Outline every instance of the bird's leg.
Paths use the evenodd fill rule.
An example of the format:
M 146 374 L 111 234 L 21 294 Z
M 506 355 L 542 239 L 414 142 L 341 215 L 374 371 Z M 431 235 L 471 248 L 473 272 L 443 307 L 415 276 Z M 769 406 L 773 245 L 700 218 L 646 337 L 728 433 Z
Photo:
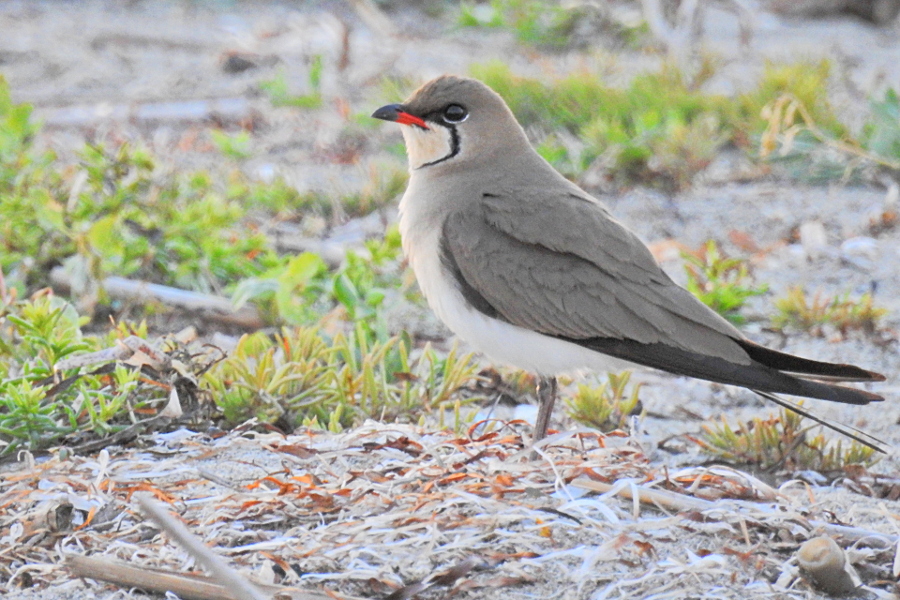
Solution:
M 537 385 L 537 395 L 539 403 L 539 410 L 534 429 L 533 442 L 537 442 L 546 436 L 547 431 L 550 419 L 557 395 L 558 386 L 556 377 L 539 377 Z

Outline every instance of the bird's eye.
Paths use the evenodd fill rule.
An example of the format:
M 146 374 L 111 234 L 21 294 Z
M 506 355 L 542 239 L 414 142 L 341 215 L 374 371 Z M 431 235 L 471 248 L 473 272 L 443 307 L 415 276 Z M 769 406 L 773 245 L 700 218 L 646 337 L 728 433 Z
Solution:
M 468 116 L 468 112 L 464 107 L 457 104 L 450 104 L 444 109 L 442 117 L 445 122 L 454 124 L 464 121 Z

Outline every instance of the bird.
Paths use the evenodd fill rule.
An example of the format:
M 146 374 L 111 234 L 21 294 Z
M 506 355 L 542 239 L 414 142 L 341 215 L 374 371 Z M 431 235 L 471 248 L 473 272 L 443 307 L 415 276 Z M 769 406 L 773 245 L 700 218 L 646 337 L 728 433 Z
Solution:
M 881 395 L 837 383 L 885 381 L 885 376 L 853 365 L 821 362 L 773 350 L 756 343 L 666 275 L 642 240 L 614 216 L 602 202 L 564 177 L 536 152 L 505 100 L 482 81 L 448 74 L 424 83 L 405 102 L 379 107 L 371 117 L 400 124 L 409 163 L 410 178 L 399 204 L 399 226 L 403 250 L 429 306 L 452 332 L 492 360 L 536 374 L 539 410 L 532 436 L 533 443 L 545 437 L 558 392 L 557 375 L 647 366 L 676 375 L 744 387 L 782 406 L 793 410 L 883 453 L 880 441 L 858 430 L 817 417 L 779 394 L 861 405 L 885 399 Z

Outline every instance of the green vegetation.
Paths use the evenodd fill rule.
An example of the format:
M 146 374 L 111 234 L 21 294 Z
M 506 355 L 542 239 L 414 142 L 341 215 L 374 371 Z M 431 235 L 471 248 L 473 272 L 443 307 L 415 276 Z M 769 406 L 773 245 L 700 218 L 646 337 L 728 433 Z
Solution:
M 343 264 L 335 270 L 329 270 L 323 259 L 315 253 L 307 252 L 292 257 L 256 277 L 243 280 L 235 290 L 234 299 L 238 307 L 251 300 L 265 308 L 266 313 L 282 322 L 297 325 L 310 324 L 326 315 L 365 325 L 368 333 L 384 340 L 388 335 L 380 308 L 391 290 L 398 290 L 402 285 L 399 267 L 400 243 L 399 233 L 396 227 L 387 232 L 383 240 L 371 240 L 366 243 L 367 257 L 349 250 Z
M 347 331 L 329 336 L 318 326 L 283 330 L 275 336 L 258 333 L 243 336 L 230 356 L 222 360 L 217 351 L 189 348 L 172 341 L 167 347 L 169 356 L 178 358 L 181 367 L 170 370 L 152 368 L 134 361 L 76 366 L 63 362 L 79 354 L 109 347 L 131 334 L 147 338 L 146 325 L 135 327 L 120 325 L 104 336 L 85 335 L 81 329 L 87 319 L 79 317 L 72 304 L 43 291 L 29 300 L 17 301 L 7 293 L 0 309 L 0 456 L 18 450 L 47 448 L 74 434 L 91 433 L 98 436 L 116 433 L 155 416 L 167 403 L 171 389 L 179 389 L 183 400 L 209 398 L 226 425 L 234 425 L 250 418 L 292 429 L 302 424 L 336 431 L 369 418 L 417 422 L 429 413 L 451 409 L 469 401 L 458 391 L 475 378 L 478 367 L 467 357 L 458 357 L 454 351 L 442 357 L 427 347 L 411 356 L 412 341 L 404 334 L 379 341 L 362 320 Z
M 387 165 L 376 165 L 369 169 L 367 181 L 360 190 L 337 198 L 332 194 L 321 191 L 309 192 L 301 197 L 304 206 L 317 212 L 336 222 L 352 217 L 363 216 L 386 206 L 397 199 L 406 187 L 408 179 L 408 171 L 393 164 Z
M 496 29 L 511 32 L 519 42 L 543 50 L 560 50 L 578 47 L 593 47 L 600 37 L 612 37 L 616 43 L 638 48 L 649 39 L 649 26 L 642 20 L 631 23 L 613 18 L 607 7 L 587 2 L 549 2 L 538 0 L 490 0 L 470 1 L 460 3 L 457 24 L 461 27 Z
M 31 146 L 35 128 L 27 122 L 28 108 L 11 104 L 5 84 L 0 79 L 0 197 L 0 271 L 6 274 L 7 284 L 18 288 L 22 293 L 47 285 L 48 272 L 59 263 L 83 279 L 95 280 L 113 274 L 205 292 L 226 290 L 238 279 L 261 273 L 281 261 L 262 234 L 242 226 L 250 206 L 255 206 L 261 193 L 242 183 L 222 190 L 207 173 L 169 173 L 159 169 L 146 151 L 123 144 L 114 150 L 97 145 L 86 145 L 80 152 L 78 166 L 61 166 L 52 153 L 37 154 Z M 303 202 L 296 192 L 286 199 L 284 186 L 274 185 L 272 196 L 281 196 L 282 204 Z
M 7 295 L 0 310 L 0 456 L 21 448 L 44 448 L 66 434 L 77 430 L 81 426 L 101 434 L 115 430 L 114 419 L 128 419 L 122 413 L 129 409 L 140 409 L 143 404 L 142 393 L 135 390 L 141 371 L 118 366 L 111 373 L 89 374 L 63 385 L 70 373 L 58 373 L 56 367 L 62 360 L 75 354 L 96 349 L 103 343 L 100 338 L 85 336 L 80 329 L 87 319 L 79 316 L 72 305 L 48 293 L 40 293 L 26 301 L 17 301 Z
M 900 171 L 900 96 L 894 89 L 888 89 L 882 101 L 871 101 L 872 120 L 865 126 L 863 141 L 864 147 L 874 155 L 883 159 L 883 165 L 892 168 L 895 172 Z
M 756 286 L 752 285 L 746 261 L 734 258 L 729 258 L 723 255 L 714 240 L 709 240 L 696 254 L 681 253 L 686 262 L 684 266 L 687 276 L 686 288 L 708 306 L 733 323 L 740 324 L 747 320 L 738 312 L 749 298 L 765 294 L 768 290 L 768 286 L 764 284 Z
M 415 347 L 408 337 L 390 332 L 383 313 L 389 301 L 403 293 L 399 235 L 395 227 L 357 250 L 348 249 L 340 265 L 330 266 L 316 253 L 282 256 L 262 225 L 270 221 L 289 222 L 337 222 L 349 216 L 362 216 L 393 201 L 405 185 L 407 174 L 399 167 L 373 167 L 360 191 L 341 197 L 314 192 L 301 194 L 281 180 L 265 183 L 253 182 L 236 171 L 217 178 L 206 172 L 173 172 L 159 165 L 148 151 L 129 145 L 85 145 L 74 165 L 62 165 L 54 154 L 34 151 L 33 141 L 37 128 L 30 120 L 30 107 L 12 104 L 7 87 L 0 79 L 0 321 L 0 454 L 47 447 L 61 441 L 113 434 L 144 423 L 162 411 L 175 389 L 185 402 L 208 398 L 213 417 L 230 426 L 248 417 L 290 428 L 304 423 L 338 429 L 370 418 L 416 420 L 428 412 L 443 413 L 466 402 L 456 391 L 476 375 L 470 360 Z M 80 316 L 73 304 L 46 291 L 50 269 L 61 264 L 75 282 L 74 297 L 92 296 L 89 306 L 115 309 L 99 287 L 105 276 L 118 275 L 193 291 L 233 295 L 236 303 L 254 302 L 269 322 L 297 326 L 272 337 L 259 333 L 242 339 L 230 357 L 172 342 L 165 349 L 180 368 L 107 360 L 91 365 L 67 362 L 71 357 L 108 348 L 130 336 L 148 339 L 147 326 L 119 325 L 106 335 L 85 334 L 91 317 Z M 249 134 L 213 132 L 213 139 L 224 155 L 240 160 L 249 154 Z
M 250 157 L 251 154 L 250 149 L 251 141 L 249 133 L 244 131 L 231 135 L 219 130 L 211 130 L 210 132 L 213 142 L 222 154 L 230 158 L 237 160 L 242 160 Z
M 570 35 L 578 21 L 583 15 L 583 9 L 534 0 L 492 0 L 488 3 L 478 4 L 465 2 L 461 4 L 458 22 L 461 27 L 476 27 L 499 28 L 511 30 L 519 41 L 530 44 L 552 48 L 563 48 L 569 44 Z
M 244 336 L 228 358 L 217 364 L 204 375 L 202 381 L 229 422 L 238 423 L 253 416 L 264 422 L 286 422 L 294 426 L 302 424 L 336 431 L 369 418 L 392 421 L 415 422 L 427 412 L 451 408 L 458 402 L 464 402 L 456 392 L 476 376 L 477 368 L 467 357 L 459 358 L 454 351 L 442 358 L 427 346 L 414 360 L 409 356 L 410 340 L 403 336 L 393 337 L 384 342 L 374 342 L 360 327 L 345 334 L 341 332 L 329 341 L 315 328 L 284 330 L 273 338 L 260 333 Z
M 810 74 L 791 73 L 791 77 L 798 77 L 803 84 L 785 88 L 764 106 L 762 115 L 767 124 L 760 141 L 760 156 L 785 164 L 790 172 L 797 179 L 818 182 L 840 179 L 846 181 L 856 177 L 861 166 L 874 165 L 895 175 L 900 174 L 900 99 L 894 89 L 888 89 L 883 100 L 870 102 L 870 119 L 864 126 L 860 139 L 854 139 L 833 114 L 825 97 L 825 92 Z
M 60 264 L 84 282 L 96 282 L 113 274 L 195 291 L 229 294 L 242 289 L 242 301 L 260 296 L 245 292 L 255 280 L 280 278 L 298 286 L 297 269 L 316 258 L 279 256 L 271 240 L 256 223 L 270 218 L 285 222 L 318 214 L 328 218 L 364 215 L 391 202 L 406 184 L 406 174 L 399 167 L 372 170 L 369 182 L 358 192 L 340 199 L 315 192 L 301 194 L 280 180 L 267 184 L 252 182 L 234 172 L 222 184 L 206 172 L 171 172 L 159 166 L 149 152 L 123 144 L 114 149 L 89 144 L 81 150 L 77 166 L 61 166 L 52 153 L 36 154 L 31 144 L 36 128 L 28 121 L 29 108 L 11 104 L 6 86 L 0 82 L 0 197 L 0 269 L 9 287 L 17 288 L 21 296 L 47 285 L 50 268 Z M 365 284 L 366 270 L 397 260 L 400 245 L 395 234 L 386 242 L 373 242 L 367 249 L 373 261 L 350 254 L 338 273 L 356 285 Z M 339 304 L 355 304 L 339 280 L 329 306 L 319 302 L 320 316 Z M 220 138 L 226 155 L 243 155 L 241 135 Z M 271 318 L 297 324 L 310 323 L 314 310 L 300 322 L 294 313 L 273 313 Z M 321 289 L 325 280 L 315 282 Z
M 803 288 L 798 286 L 790 288 L 786 296 L 775 301 L 778 312 L 773 318 L 773 326 L 780 328 L 790 327 L 796 329 L 810 332 L 816 335 L 823 335 L 827 327 L 835 329 L 842 335 L 846 335 L 849 331 L 858 330 L 871 333 L 877 330 L 879 320 L 887 313 L 886 309 L 875 306 L 873 296 L 867 292 L 856 299 L 851 299 L 849 293 L 831 298 L 823 296 L 817 291 L 810 300 Z
M 844 445 L 842 440 L 828 441 L 822 433 L 814 437 L 808 432 L 819 425 L 807 426 L 803 416 L 788 410 L 782 410 L 778 415 L 763 419 L 756 418 L 746 425 L 733 428 L 723 417 L 721 425 L 705 426 L 702 437 L 696 441 L 706 453 L 718 459 L 741 465 L 752 465 L 762 470 L 781 470 L 792 471 L 808 469 L 826 473 L 837 472 L 850 465 L 871 465 L 875 460 L 874 450 L 854 441 Z
M 524 126 L 541 137 L 536 142 L 544 157 L 567 175 L 575 176 L 589 169 L 598 169 L 621 184 L 644 183 L 675 190 L 688 186 L 696 174 L 707 167 L 717 152 L 728 143 L 754 154 L 758 146 L 760 158 L 771 158 L 780 138 L 771 128 L 785 124 L 774 117 L 780 98 L 796 98 L 829 136 L 846 136 L 846 130 L 836 117 L 826 98 L 829 64 L 825 62 L 784 66 L 768 65 L 755 90 L 733 98 L 701 92 L 702 85 L 715 73 L 715 63 L 707 58 L 690 78 L 672 66 L 635 76 L 626 88 L 605 84 L 595 73 L 578 73 L 551 82 L 515 76 L 506 64 L 490 63 L 474 67 L 471 74 L 487 83 L 503 96 Z
M 313 109 L 321 107 L 323 102 L 321 91 L 321 85 L 324 63 L 321 55 L 316 55 L 312 57 L 307 78 L 309 93 L 303 94 L 295 94 L 291 92 L 291 88 L 286 73 L 280 73 L 274 78 L 260 84 L 261 90 L 267 94 L 274 106 Z
M 99 146 L 86 146 L 80 154 L 81 163 L 73 176 L 66 181 L 54 173 L 52 160 L 39 169 L 26 169 L 5 192 L 9 200 L 0 204 L 0 220 L 3 224 L 3 247 L 0 268 L 29 287 L 46 283 L 46 275 L 52 265 L 64 263 L 68 269 L 97 279 L 114 274 L 206 292 L 224 290 L 233 280 L 268 269 L 279 260 L 261 233 L 238 230 L 246 211 L 240 198 L 217 191 L 209 174 L 200 173 L 157 178 L 153 159 L 144 151 L 123 145 L 113 152 Z
M 785 98 L 791 98 L 804 107 L 808 114 L 823 130 L 836 137 L 843 137 L 849 135 L 847 129 L 837 117 L 827 97 L 828 84 L 831 68 L 829 61 L 824 60 L 817 62 L 800 62 L 788 65 L 767 63 L 763 77 L 755 90 L 742 95 L 737 99 L 746 130 L 758 134 L 771 125 L 771 120 L 777 112 L 770 109 Z M 769 140 L 762 138 L 763 154 Z
M 606 432 L 617 430 L 628 431 L 628 419 L 634 415 L 642 415 L 644 411 L 639 398 L 641 384 L 634 385 L 628 391 L 631 374 L 630 370 L 618 374 L 609 373 L 606 381 L 598 386 L 579 384 L 576 394 L 566 401 L 569 416 L 579 423 Z
M 728 140 L 722 129 L 722 116 L 730 109 L 727 98 L 707 95 L 697 91 L 676 69 L 666 68 L 659 72 L 636 76 L 626 90 L 605 85 L 594 75 L 582 73 L 549 83 L 514 76 L 505 64 L 492 63 L 473 68 L 473 75 L 492 87 L 502 96 L 525 127 L 548 127 L 547 136 L 557 127 L 580 141 L 580 148 L 564 148 L 551 139 L 539 145 L 546 158 L 569 174 L 587 169 L 594 162 L 611 164 L 613 174 L 622 181 L 646 181 L 673 188 L 681 187 L 708 164 L 717 149 Z

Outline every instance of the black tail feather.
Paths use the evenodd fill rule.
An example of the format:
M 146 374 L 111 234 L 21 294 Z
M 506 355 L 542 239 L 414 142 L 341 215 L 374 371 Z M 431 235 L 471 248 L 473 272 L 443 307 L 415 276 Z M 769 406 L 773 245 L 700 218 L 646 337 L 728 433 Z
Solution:
M 691 352 L 659 343 L 644 344 L 633 341 L 610 338 L 593 338 L 582 340 L 568 340 L 605 354 L 679 375 L 684 375 L 721 383 L 740 386 L 769 393 L 781 393 L 844 403 L 861 405 L 883 400 L 882 396 L 864 390 L 815 381 L 816 375 L 795 376 L 755 360 L 748 365 L 736 364 L 725 359 Z M 839 365 L 828 365 L 839 367 L 838 373 L 867 374 L 866 380 L 881 380 L 871 378 L 879 375 L 854 367 Z M 807 360 L 796 357 L 795 365 L 805 364 Z M 764 354 L 764 348 L 758 346 L 757 354 Z M 828 363 L 807 362 L 824 366 Z M 782 354 L 770 350 L 774 354 Z
M 773 350 L 743 339 L 736 339 L 736 343 L 741 346 L 754 361 L 776 370 L 792 374 L 835 381 L 866 381 L 875 382 L 886 380 L 884 375 L 870 371 L 851 365 L 822 362 L 804 358 Z

